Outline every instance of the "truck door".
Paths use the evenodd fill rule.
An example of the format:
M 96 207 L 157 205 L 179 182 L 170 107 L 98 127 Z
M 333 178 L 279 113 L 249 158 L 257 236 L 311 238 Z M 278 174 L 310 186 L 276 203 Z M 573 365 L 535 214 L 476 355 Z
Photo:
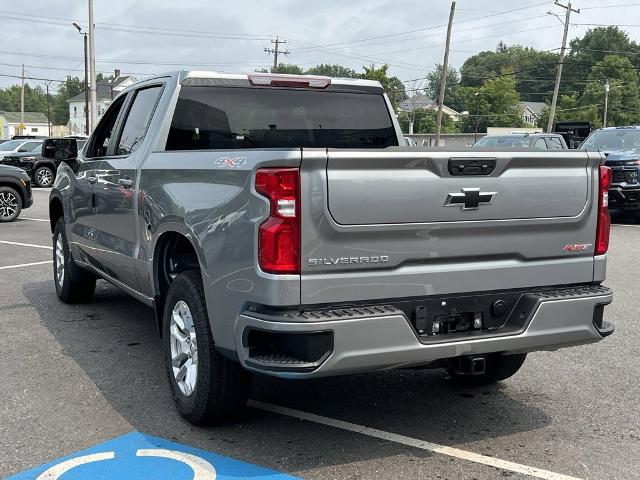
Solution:
M 97 238 L 98 248 L 96 256 L 102 270 L 112 278 L 135 290 L 139 290 L 135 272 L 135 262 L 138 256 L 139 238 L 137 215 L 138 202 L 136 185 L 137 179 L 137 168 L 142 158 L 144 150 L 142 146 L 149 124 L 162 89 L 162 85 L 154 85 L 130 92 L 126 100 L 116 134 L 107 154 L 101 161 L 97 174 L 99 179 L 96 191 L 97 225 L 98 234 Z
M 96 194 L 98 179 L 98 170 L 102 160 L 106 154 L 115 130 L 115 127 L 124 103 L 124 98 L 119 98 L 112 103 L 94 130 L 84 153 L 78 153 L 77 164 L 74 170 L 75 177 L 70 185 L 69 227 L 67 233 L 71 247 L 74 251 L 74 257 L 99 268 L 96 257 L 97 247 L 96 200 Z

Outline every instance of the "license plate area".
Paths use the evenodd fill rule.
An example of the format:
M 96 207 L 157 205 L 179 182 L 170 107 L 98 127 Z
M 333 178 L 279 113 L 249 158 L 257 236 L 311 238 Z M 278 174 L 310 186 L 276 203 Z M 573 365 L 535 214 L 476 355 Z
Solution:
M 486 336 L 493 336 L 514 333 L 522 330 L 527 324 L 539 298 L 537 295 L 518 292 L 498 293 L 447 297 L 411 302 L 402 306 L 409 319 L 416 334 L 422 343 L 434 343 L 454 341 Z

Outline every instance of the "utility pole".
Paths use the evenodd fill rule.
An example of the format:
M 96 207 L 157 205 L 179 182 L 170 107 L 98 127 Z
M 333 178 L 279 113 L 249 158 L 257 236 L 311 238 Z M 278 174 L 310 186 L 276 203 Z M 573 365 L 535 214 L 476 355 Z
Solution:
M 435 141 L 435 146 L 439 147 L 442 121 L 442 111 L 443 107 L 448 69 L 448 63 L 450 44 L 452 26 L 455 12 L 456 1 L 452 1 L 447 31 L 445 49 L 444 59 L 441 76 L 440 88 L 438 105 Z
M 555 116 L 558 96 L 564 61 L 568 31 L 570 23 L 571 12 L 580 13 L 579 9 L 576 10 L 572 9 L 570 0 L 566 6 L 556 0 L 554 4 L 561 7 L 566 10 L 566 16 L 564 24 L 564 29 L 563 38 L 556 78 L 549 118 L 547 129 L 547 133 L 552 133 Z
M 96 73 L 95 48 L 95 34 L 93 12 L 93 0 L 88 0 L 89 30 L 89 56 L 90 60 L 89 64 L 90 70 L 90 126 L 90 131 L 94 129 L 97 123 L 97 96 Z
M 48 136 L 51 137 L 51 130 L 50 109 L 49 88 L 51 81 L 46 82 L 46 96 L 47 108 L 48 132 Z
M 274 54 L 273 71 L 277 70 L 278 62 L 278 55 L 281 54 L 286 55 L 290 54 L 288 50 L 282 51 L 279 49 L 280 45 L 286 44 L 286 41 L 280 41 L 277 35 L 276 40 L 271 40 L 271 42 L 274 46 L 274 48 L 265 48 L 264 51 L 268 54 Z
M 479 122 L 479 109 L 480 93 L 479 91 L 475 93 L 476 103 L 476 111 L 475 124 L 475 128 L 474 143 L 477 142 L 478 138 Z
M 25 81 L 25 71 L 24 64 L 22 64 L 21 85 L 21 121 L 20 126 L 18 130 L 20 135 L 21 134 L 23 133 L 24 125 L 24 103 Z
M 74 22 L 73 25 L 83 37 L 84 55 L 84 106 L 85 128 L 85 134 L 89 135 L 90 130 L 89 125 L 89 113 L 88 90 L 88 56 L 87 33 L 82 31 L 82 28 L 78 24 Z
M 603 123 L 603 127 L 607 127 L 608 104 L 608 100 L 610 88 L 610 84 L 607 78 L 604 85 L 605 91 L 605 99 L 604 110 Z

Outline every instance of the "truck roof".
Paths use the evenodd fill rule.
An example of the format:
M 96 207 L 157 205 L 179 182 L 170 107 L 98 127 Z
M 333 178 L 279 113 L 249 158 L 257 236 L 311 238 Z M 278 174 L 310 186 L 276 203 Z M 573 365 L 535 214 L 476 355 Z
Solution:
M 208 84 L 221 86 L 225 84 L 229 86 L 236 85 L 240 82 L 249 82 L 250 76 L 267 76 L 272 75 L 275 77 L 294 80 L 299 79 L 329 79 L 331 86 L 354 88 L 360 90 L 376 91 L 380 93 L 384 91 L 380 82 L 373 80 L 349 78 L 326 77 L 313 75 L 295 75 L 274 73 L 274 74 L 258 72 L 248 73 L 243 74 L 237 73 L 223 73 L 211 71 L 191 70 L 180 70 L 158 75 L 145 79 L 137 83 L 147 82 L 150 80 L 170 77 L 175 79 L 182 84 L 196 84 L 203 85 Z M 128 90 L 136 85 L 135 83 Z

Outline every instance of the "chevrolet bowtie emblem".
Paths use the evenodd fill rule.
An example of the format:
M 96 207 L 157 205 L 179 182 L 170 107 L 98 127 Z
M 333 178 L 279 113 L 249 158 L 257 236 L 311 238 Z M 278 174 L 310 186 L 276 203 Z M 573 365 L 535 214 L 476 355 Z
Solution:
M 462 210 L 478 210 L 480 205 L 487 205 L 492 203 L 497 192 L 481 192 L 479 188 L 462 188 L 462 193 L 449 193 L 446 198 L 444 206 L 460 206 Z

